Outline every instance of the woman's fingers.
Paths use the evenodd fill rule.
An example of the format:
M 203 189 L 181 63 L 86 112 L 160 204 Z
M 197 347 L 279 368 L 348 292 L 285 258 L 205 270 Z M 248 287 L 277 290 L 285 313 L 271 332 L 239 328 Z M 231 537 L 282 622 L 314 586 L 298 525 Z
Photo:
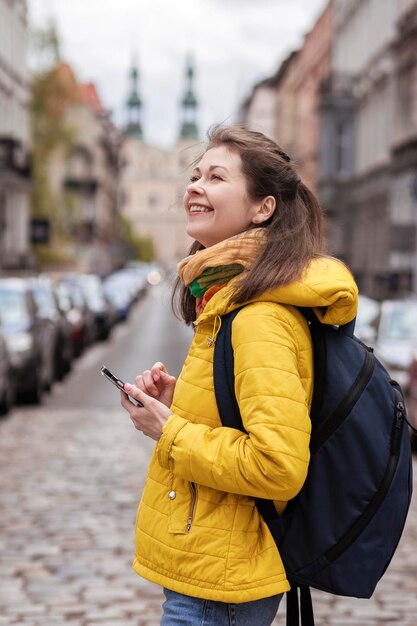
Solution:
M 158 395 L 159 391 L 156 385 L 153 380 L 150 370 L 145 370 L 142 374 L 137 376 L 135 379 L 135 385 L 144 392 L 149 395 L 156 396 Z
M 135 385 L 144 392 L 154 397 L 159 397 L 167 383 L 172 385 L 171 379 L 173 378 L 167 373 L 167 369 L 162 362 L 157 362 L 152 366 L 151 370 L 146 370 L 135 378 Z
M 127 393 L 124 391 L 120 391 L 121 399 L 121 404 L 129 413 L 130 411 L 134 405 L 129 399 Z
M 145 370 L 142 374 L 143 383 L 144 389 L 143 389 L 147 394 L 152 395 L 154 396 L 158 394 L 158 390 L 152 378 L 152 374 L 151 374 L 150 370 Z
M 136 386 L 144 391 L 146 391 L 142 374 L 139 375 L 135 377 L 135 384 Z
M 161 362 L 157 362 L 152 366 L 151 371 L 151 373 L 153 381 L 155 382 L 159 381 L 162 372 L 163 372 L 167 373 L 167 369 L 163 363 Z
M 130 395 L 134 399 L 138 401 L 148 408 L 156 401 L 150 398 L 148 394 L 140 389 L 136 386 L 129 383 L 125 383 L 124 388 L 124 392 Z M 134 403 L 130 403 L 131 405 Z

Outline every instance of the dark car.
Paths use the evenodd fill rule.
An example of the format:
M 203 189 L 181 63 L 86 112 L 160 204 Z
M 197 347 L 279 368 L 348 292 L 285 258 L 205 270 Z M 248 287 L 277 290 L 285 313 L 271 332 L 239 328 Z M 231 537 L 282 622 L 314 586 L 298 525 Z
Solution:
M 73 314 L 73 319 L 78 318 L 79 314 L 81 314 L 81 322 L 82 328 L 80 332 L 82 336 L 78 350 L 79 353 L 94 342 L 96 338 L 96 329 L 95 316 L 88 306 L 87 302 L 80 285 L 72 274 L 63 274 L 57 280 L 57 285 L 70 295 Z
M 18 394 L 35 403 L 40 403 L 43 391 L 52 385 L 54 374 L 54 336 L 50 328 L 50 324 L 39 316 L 37 306 L 27 280 L 6 278 L 0 280 L 0 316 L 2 324 L 2 330 L 5 337 L 12 367 L 13 376 Z
M 56 297 L 59 309 L 66 319 L 70 327 L 70 332 L 72 348 L 72 353 L 74 357 L 79 356 L 83 351 L 85 344 L 85 323 L 83 313 L 83 303 L 81 299 L 80 306 L 76 305 L 75 299 L 71 293 L 69 286 L 62 282 L 57 283 L 55 282 L 53 287 L 55 296 Z
M 14 383 L 10 359 L 5 338 L 2 332 L 0 332 L 0 415 L 2 416 L 8 413 L 14 403 L 15 393 Z
M 46 276 L 29 279 L 29 285 L 37 305 L 38 309 L 38 314 L 49 326 L 49 331 L 53 337 L 54 347 L 54 379 L 61 380 L 70 369 L 74 356 L 72 338 L 72 326 L 65 314 L 60 308 L 58 299 L 54 289 L 52 281 Z
M 99 277 L 93 274 L 77 274 L 73 279 L 80 286 L 88 307 L 94 316 L 96 329 L 96 338 L 100 340 L 107 339 L 113 326 L 117 321 L 117 312 L 115 306 L 109 301 L 104 292 L 103 286 Z

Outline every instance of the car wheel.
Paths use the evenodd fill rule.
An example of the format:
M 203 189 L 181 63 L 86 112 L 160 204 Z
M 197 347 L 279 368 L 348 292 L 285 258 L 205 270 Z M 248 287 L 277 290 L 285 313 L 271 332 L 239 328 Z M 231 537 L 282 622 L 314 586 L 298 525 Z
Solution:
M 41 379 L 39 372 L 35 371 L 32 387 L 29 390 L 25 395 L 29 403 L 37 405 L 41 404 L 42 400 L 43 391 L 43 387 Z
M 5 388 L 3 397 L 0 403 L 0 415 L 5 415 L 12 409 L 16 402 L 17 396 L 16 381 L 12 370 L 9 370 L 8 377 L 7 375 L 8 380 Z
M 10 404 L 8 400 L 8 394 L 6 389 L 3 394 L 3 396 L 0 401 L 0 416 L 2 416 L 7 415 L 10 409 Z

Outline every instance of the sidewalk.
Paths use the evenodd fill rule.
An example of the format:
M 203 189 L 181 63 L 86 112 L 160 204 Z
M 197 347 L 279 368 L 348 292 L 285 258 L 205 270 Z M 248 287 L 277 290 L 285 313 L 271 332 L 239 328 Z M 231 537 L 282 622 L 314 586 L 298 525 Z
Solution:
M 162 595 L 159 588 L 139 578 L 131 569 L 135 513 L 153 444 L 134 429 L 121 410 L 57 410 L 43 408 L 18 410 L 0 424 L 0 626 L 156 626 L 160 620 Z M 313 594 L 318 626 L 417 626 L 417 503 L 414 499 L 404 535 L 394 560 L 370 601 L 338 598 L 324 594 Z M 285 626 L 284 602 L 275 624 Z

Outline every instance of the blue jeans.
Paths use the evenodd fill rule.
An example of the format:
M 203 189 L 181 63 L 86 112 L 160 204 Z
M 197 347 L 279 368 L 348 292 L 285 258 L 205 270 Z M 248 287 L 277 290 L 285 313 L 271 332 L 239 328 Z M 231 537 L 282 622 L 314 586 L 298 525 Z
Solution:
M 283 594 L 277 595 L 259 600 L 235 604 L 199 599 L 164 589 L 166 600 L 163 605 L 164 611 L 160 625 L 163 626 L 270 626 L 276 615 Z

